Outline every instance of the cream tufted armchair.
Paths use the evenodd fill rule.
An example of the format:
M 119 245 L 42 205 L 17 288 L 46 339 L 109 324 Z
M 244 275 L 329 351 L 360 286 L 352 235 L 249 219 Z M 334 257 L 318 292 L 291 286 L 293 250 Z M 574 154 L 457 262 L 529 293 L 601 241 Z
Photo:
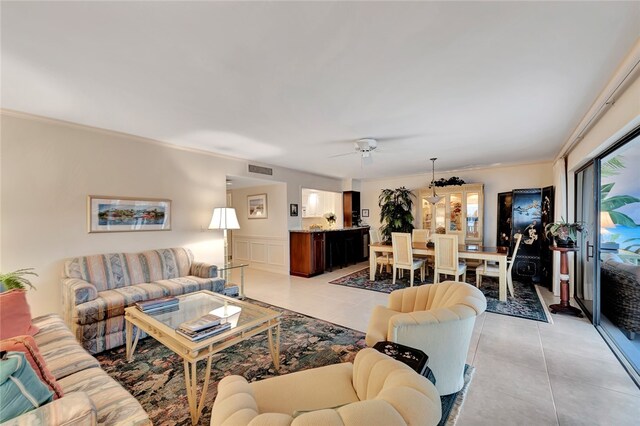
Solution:
M 227 376 L 218 384 L 218 393 L 212 409 L 211 426 L 233 426 L 246 425 L 257 426 L 312 425 L 345 426 L 378 425 L 384 426 L 437 425 L 441 418 L 441 402 L 437 390 L 426 378 L 421 376 L 406 365 L 370 348 L 365 348 L 357 354 L 354 363 L 343 363 L 297 372 L 250 383 L 240 376 Z
M 446 281 L 442 283 L 425 285 L 393 291 L 389 296 L 388 307 L 376 306 L 370 319 L 366 337 L 367 346 L 371 346 L 380 341 L 391 341 L 422 350 L 429 356 L 428 364 L 436 379 L 436 387 L 441 395 L 447 395 L 459 391 L 464 383 L 463 376 L 465 362 L 476 317 L 486 310 L 486 298 L 480 290 L 464 282 Z

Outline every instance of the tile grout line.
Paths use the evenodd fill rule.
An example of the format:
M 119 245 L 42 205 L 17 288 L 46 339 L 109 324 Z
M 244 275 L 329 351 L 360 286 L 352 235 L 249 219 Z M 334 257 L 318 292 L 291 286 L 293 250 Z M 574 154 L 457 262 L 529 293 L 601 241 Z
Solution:
M 546 355 L 544 346 L 542 342 L 542 339 L 540 331 L 540 324 L 537 324 L 539 344 L 542 351 L 542 354 L 546 373 L 553 406 L 556 417 L 556 421 L 559 426 L 560 424 L 558 410 L 556 400 L 551 382 L 549 370 L 547 363 Z

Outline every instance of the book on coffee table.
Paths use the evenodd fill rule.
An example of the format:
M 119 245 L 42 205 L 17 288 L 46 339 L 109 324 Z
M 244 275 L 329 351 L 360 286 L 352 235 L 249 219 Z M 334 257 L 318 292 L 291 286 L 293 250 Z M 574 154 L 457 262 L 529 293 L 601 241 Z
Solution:
M 178 328 L 189 331 L 194 332 L 200 331 L 217 325 L 221 323 L 221 317 L 210 313 L 199 317 L 199 318 L 181 323 Z
M 193 341 L 198 341 L 222 332 L 231 328 L 231 323 L 226 322 L 195 332 L 180 328 L 175 329 L 177 333 Z

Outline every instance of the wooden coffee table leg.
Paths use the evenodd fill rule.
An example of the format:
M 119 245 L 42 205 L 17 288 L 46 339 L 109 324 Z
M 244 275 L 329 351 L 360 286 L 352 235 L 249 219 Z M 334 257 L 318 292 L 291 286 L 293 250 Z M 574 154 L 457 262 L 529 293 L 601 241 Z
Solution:
M 138 327 L 136 330 L 136 334 L 134 339 L 133 332 L 133 324 L 129 321 L 125 319 L 126 325 L 125 341 L 126 347 L 126 358 L 129 363 L 133 360 L 133 354 L 137 345 L 139 338 L 140 334 L 140 330 Z
M 186 360 L 183 361 L 185 373 L 185 386 L 192 423 L 192 425 L 196 425 L 198 422 L 203 409 L 210 380 L 212 360 L 212 356 L 207 357 L 207 363 L 204 380 L 199 400 L 198 397 L 197 361 L 190 362 Z
M 279 361 L 280 345 L 280 321 L 275 328 L 275 343 L 274 340 L 274 329 L 270 328 L 268 331 L 268 338 L 269 348 L 276 371 L 278 371 L 280 365 Z

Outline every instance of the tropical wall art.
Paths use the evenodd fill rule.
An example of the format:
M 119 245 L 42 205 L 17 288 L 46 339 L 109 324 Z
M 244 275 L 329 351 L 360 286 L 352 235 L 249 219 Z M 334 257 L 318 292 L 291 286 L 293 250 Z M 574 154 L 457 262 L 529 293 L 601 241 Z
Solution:
M 171 230 L 171 200 L 167 199 L 101 196 L 88 195 L 88 220 L 88 233 L 146 231 Z

